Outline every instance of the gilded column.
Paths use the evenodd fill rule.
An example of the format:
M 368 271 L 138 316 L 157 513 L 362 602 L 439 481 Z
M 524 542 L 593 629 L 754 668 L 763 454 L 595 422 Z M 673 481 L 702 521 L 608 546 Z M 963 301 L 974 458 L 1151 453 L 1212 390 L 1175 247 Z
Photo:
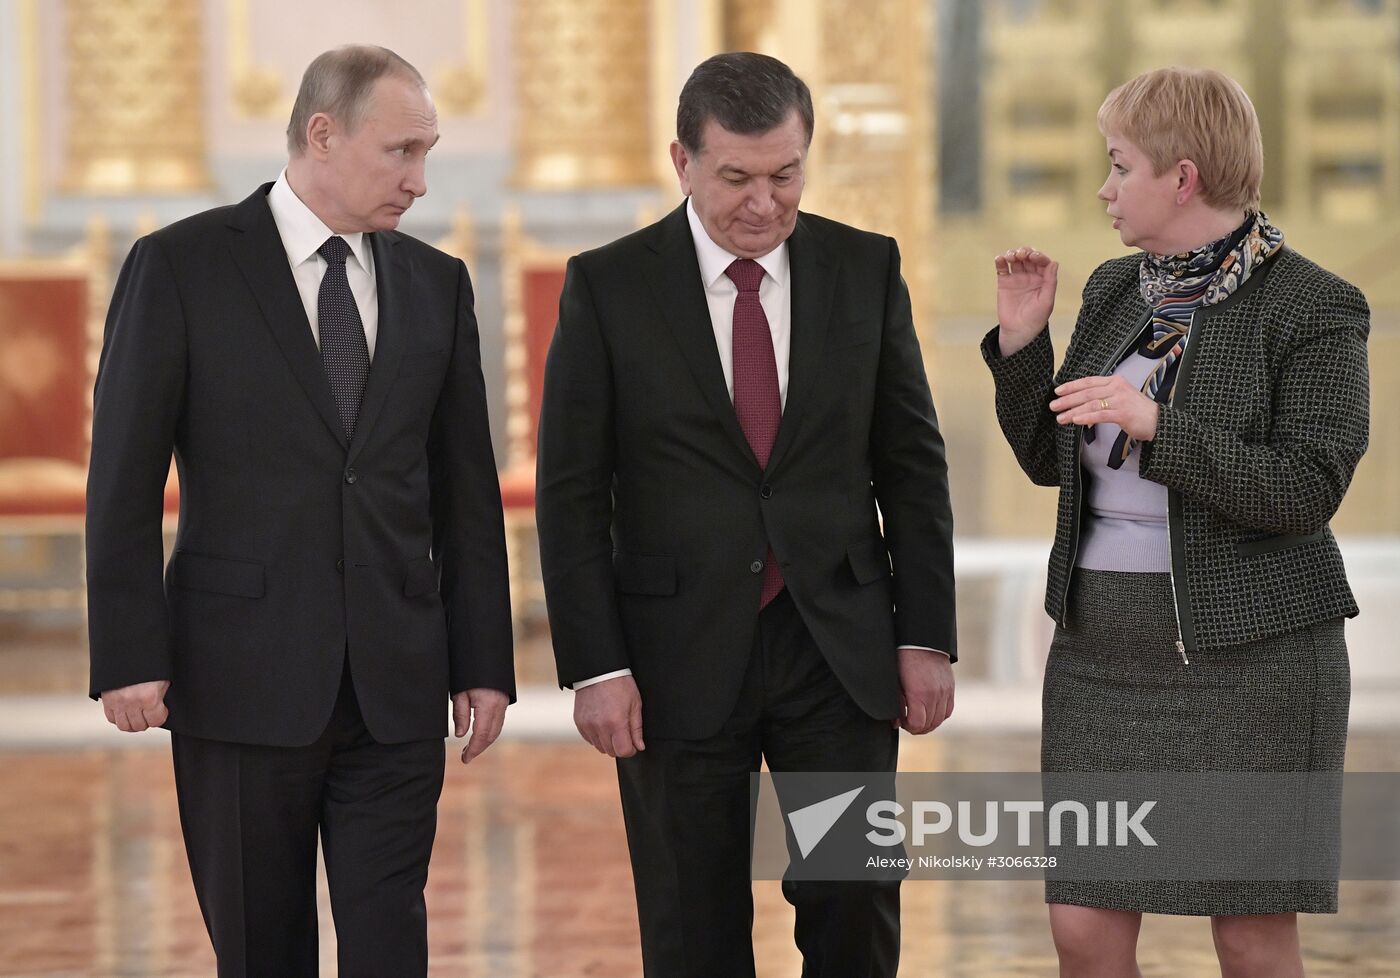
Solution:
M 929 283 L 934 171 L 930 77 L 932 26 L 923 0 L 894 0 L 873 4 L 857 0 L 824 0 L 814 12 L 820 23 L 818 70 L 811 72 L 817 117 L 808 190 L 812 209 L 848 223 L 890 235 L 898 239 L 921 338 L 931 339 L 933 322 Z
M 933 28 L 925 0 L 818 0 L 724 0 L 722 36 L 727 49 L 758 51 L 782 59 L 810 85 L 817 115 L 803 208 L 898 238 L 920 336 L 932 337 L 929 272 L 930 238 L 932 233 L 934 173 L 931 60 L 934 45 Z
M 649 123 L 649 15 L 646 0 L 519 0 L 514 6 L 514 45 L 518 118 L 516 128 L 515 183 L 530 189 L 565 190 L 650 184 L 654 182 L 653 147 Z
M 782 44 L 778 34 L 780 16 L 776 0 L 724 0 L 722 8 L 724 21 L 723 38 L 725 50 L 771 53 Z
M 71 192 L 98 193 L 188 192 L 208 187 L 203 127 L 200 0 L 66 0 L 65 20 L 67 168 L 63 186 Z

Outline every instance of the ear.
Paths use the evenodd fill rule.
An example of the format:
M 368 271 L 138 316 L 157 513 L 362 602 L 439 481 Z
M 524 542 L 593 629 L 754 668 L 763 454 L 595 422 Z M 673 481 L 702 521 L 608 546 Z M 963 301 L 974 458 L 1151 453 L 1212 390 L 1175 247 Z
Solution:
M 1200 192 L 1201 184 L 1199 171 L 1193 160 L 1186 159 L 1178 162 L 1176 166 L 1176 203 L 1183 206 Z
M 315 113 L 307 123 L 307 154 L 319 160 L 323 160 L 329 155 L 329 141 L 336 131 L 336 125 L 334 119 L 325 113 Z
M 690 179 L 687 169 L 692 159 L 686 150 L 678 140 L 674 140 L 670 146 L 670 155 L 676 172 L 683 195 L 689 196 L 691 192 Z

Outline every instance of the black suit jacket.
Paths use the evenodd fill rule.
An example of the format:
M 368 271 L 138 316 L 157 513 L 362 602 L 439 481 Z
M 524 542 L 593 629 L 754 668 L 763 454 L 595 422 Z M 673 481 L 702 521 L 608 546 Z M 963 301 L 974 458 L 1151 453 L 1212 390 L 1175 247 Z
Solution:
M 698 739 L 718 731 L 736 701 L 752 645 L 759 607 L 762 561 L 770 541 L 800 615 L 832 668 L 859 705 L 875 718 L 894 717 L 898 710 L 897 644 L 927 645 L 956 655 L 951 520 L 944 455 L 894 240 L 802 213 L 789 242 L 792 306 L 788 398 L 768 469 L 761 471 L 737 420 L 722 374 L 685 207 L 655 225 L 570 261 L 546 371 L 538 456 L 538 516 L 543 570 L 560 681 L 565 684 L 630 667 L 641 690 L 647 734 Z
M 238 205 L 203 212 L 137 241 L 125 263 L 111 303 L 96 388 L 88 500 L 87 541 L 92 693 L 149 680 L 169 679 L 170 730 L 209 739 L 288 746 L 310 743 L 321 733 L 331 713 L 347 652 L 364 721 L 377 741 L 395 742 L 444 736 L 448 691 L 490 686 L 515 694 L 501 502 L 489 434 L 471 286 L 463 263 L 398 232 L 372 233 L 380 331 L 354 438 L 348 445 L 266 196 L 267 184 Z M 175 552 L 162 580 L 162 492 L 173 449 L 181 478 L 181 510 Z

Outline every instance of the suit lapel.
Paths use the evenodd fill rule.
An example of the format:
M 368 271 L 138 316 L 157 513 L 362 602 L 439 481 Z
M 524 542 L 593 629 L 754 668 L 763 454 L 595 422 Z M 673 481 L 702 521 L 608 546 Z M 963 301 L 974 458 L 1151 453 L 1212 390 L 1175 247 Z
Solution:
M 787 395 L 782 420 L 767 471 L 774 471 L 792 444 L 804 411 L 814 395 L 829 324 L 837 274 L 837 259 L 800 214 L 794 232 L 788 240 L 790 276 L 790 345 Z
M 378 325 L 376 347 L 347 461 L 353 462 L 369 436 L 386 400 L 388 392 L 397 377 L 409 316 L 409 299 L 412 294 L 412 266 L 401 254 L 397 246 L 401 239 L 395 231 L 369 234 L 374 263 L 378 306 Z
M 336 439 L 346 448 L 346 443 L 339 415 L 305 311 L 288 263 L 286 252 L 266 200 L 270 185 L 265 185 L 234 208 L 228 223 L 237 233 L 230 237 L 230 251 L 260 309 L 265 322 L 298 382 Z
M 757 461 L 740 426 L 725 382 L 686 210 L 684 203 L 661 222 L 659 239 L 653 247 L 657 255 L 650 278 L 655 298 L 702 393 L 736 447 L 751 464 L 757 468 Z

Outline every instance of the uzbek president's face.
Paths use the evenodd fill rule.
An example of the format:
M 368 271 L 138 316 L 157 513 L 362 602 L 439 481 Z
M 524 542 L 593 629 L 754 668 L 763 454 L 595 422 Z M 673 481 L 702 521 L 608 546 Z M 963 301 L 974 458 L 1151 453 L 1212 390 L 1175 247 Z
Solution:
M 793 233 L 804 183 L 804 169 L 808 146 L 807 132 L 796 109 L 781 124 L 765 133 L 743 135 L 730 132 L 711 119 L 705 123 L 700 150 L 692 155 L 677 140 L 670 148 L 682 191 L 690 197 L 693 208 L 713 242 L 739 258 L 758 258 L 772 251 Z

